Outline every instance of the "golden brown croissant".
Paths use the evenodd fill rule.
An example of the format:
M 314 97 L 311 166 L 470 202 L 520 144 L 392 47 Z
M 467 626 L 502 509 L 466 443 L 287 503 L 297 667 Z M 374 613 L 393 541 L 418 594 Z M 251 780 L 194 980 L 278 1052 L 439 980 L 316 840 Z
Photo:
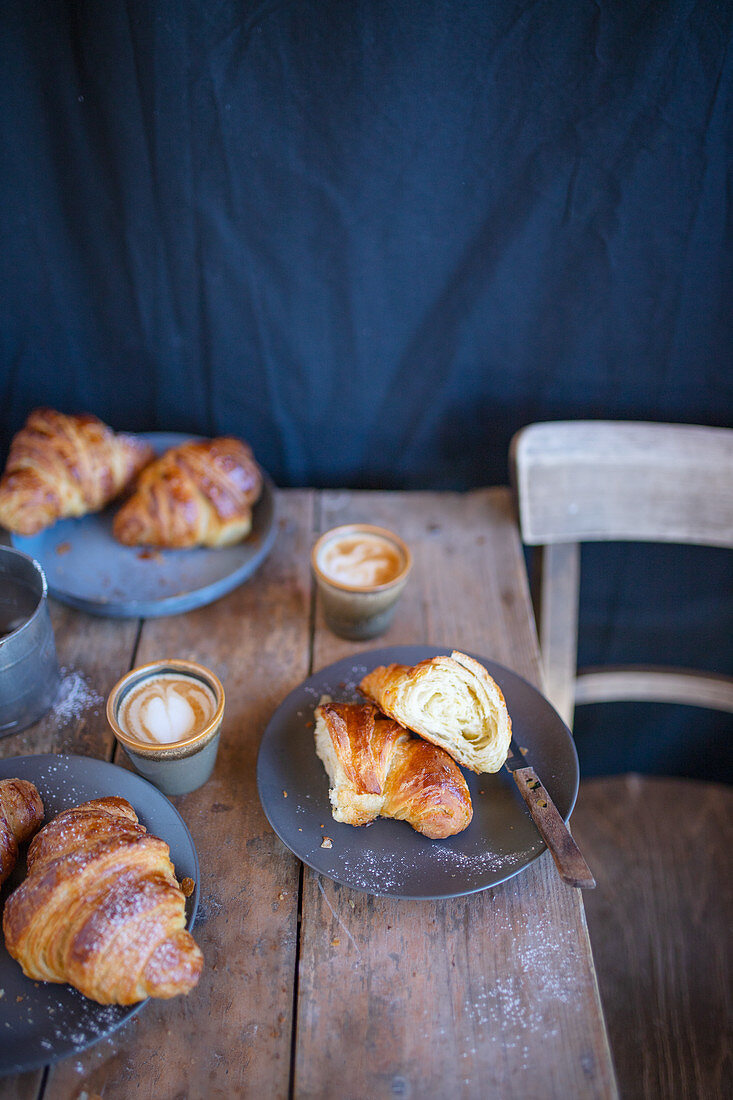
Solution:
M 511 736 L 511 722 L 501 690 L 483 666 L 474 659 L 458 651 L 453 651 L 451 656 L 438 656 L 411 667 L 397 664 L 377 667 L 361 681 L 360 690 L 386 714 L 422 737 L 446 750 L 457 762 L 478 773 L 499 771 L 507 758 Z
M 6 947 L 30 979 L 70 984 L 97 1003 L 131 1005 L 149 996 L 166 998 L 190 991 L 197 983 L 203 964 L 202 953 L 185 927 L 185 898 L 176 879 L 167 843 L 147 833 L 129 803 L 120 797 L 101 798 L 60 813 L 36 835 L 28 851 L 28 877 L 6 901 L 3 920 Z
M 189 442 L 171 449 L 142 472 L 134 493 L 116 515 L 113 526 L 114 537 L 122 543 L 131 546 L 145 545 L 163 548 L 220 547 L 234 544 L 250 533 L 252 522 L 252 507 L 261 493 L 262 476 L 248 445 L 235 438 L 220 437 L 215 439 Z
M 35 534 L 62 518 L 77 517 L 99 510 L 126 489 L 140 470 L 154 455 L 152 447 L 135 437 L 115 433 L 96 417 L 89 414 L 66 415 L 47 408 L 32 411 L 24 426 L 13 438 L 0 486 L 0 524 L 14 532 L 25 535 Z
M 0 780 L 0 885 L 4 882 L 13 870 L 18 858 L 19 844 L 29 839 L 42 823 L 44 815 L 44 805 L 34 784 L 24 779 L 11 778 Z
M 317 754 L 324 764 L 331 784 L 330 796 L 333 819 L 354 825 L 366 825 L 380 816 L 407 821 L 414 829 L 433 839 L 445 838 L 466 829 L 472 818 L 472 805 L 465 778 L 449 755 L 435 746 L 413 737 L 399 723 L 379 716 L 372 704 L 324 703 L 316 708 L 315 742 Z

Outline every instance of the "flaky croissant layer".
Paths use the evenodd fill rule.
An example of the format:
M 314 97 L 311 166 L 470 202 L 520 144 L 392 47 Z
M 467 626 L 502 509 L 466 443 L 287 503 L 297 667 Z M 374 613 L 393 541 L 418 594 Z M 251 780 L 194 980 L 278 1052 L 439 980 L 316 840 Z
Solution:
M 453 651 L 450 656 L 437 656 L 412 666 L 393 664 L 376 668 L 361 680 L 360 690 L 386 714 L 417 734 L 444 749 L 459 763 L 477 773 L 494 773 L 502 767 L 507 757 L 511 738 L 511 722 L 502 692 L 483 665 L 460 651 Z
M 185 927 L 185 897 L 176 879 L 167 843 L 147 833 L 127 800 L 112 797 L 95 800 L 59 814 L 35 836 L 28 853 L 28 877 L 6 902 L 3 920 L 6 947 L 30 979 L 69 984 L 100 1004 L 133 1004 L 149 996 L 166 998 L 190 991 L 198 981 L 203 963 L 202 953 Z

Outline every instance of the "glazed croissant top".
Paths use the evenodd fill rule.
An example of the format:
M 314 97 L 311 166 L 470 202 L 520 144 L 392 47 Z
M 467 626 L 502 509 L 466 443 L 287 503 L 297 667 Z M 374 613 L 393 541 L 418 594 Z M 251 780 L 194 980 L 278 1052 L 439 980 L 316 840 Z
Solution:
M 396 664 L 377 667 L 361 681 L 360 690 L 385 713 L 422 737 L 443 748 L 458 762 L 477 773 L 496 772 L 503 766 L 508 754 L 511 737 L 511 722 L 502 692 L 485 668 L 474 659 L 458 651 L 453 651 L 451 656 L 439 656 L 423 661 L 412 667 Z
M 198 980 L 203 964 L 202 953 L 185 927 L 185 897 L 176 879 L 167 843 L 147 833 L 129 803 L 121 798 L 107 796 L 60 813 L 35 836 L 28 851 L 28 876 L 7 900 L 3 916 L 6 947 L 30 979 L 68 983 L 98 1003 L 129 1005 L 150 996 L 165 998 L 190 991 Z
M 379 715 L 371 704 L 323 702 L 316 709 L 315 741 L 317 754 L 324 764 L 331 784 L 330 795 L 333 819 L 354 825 L 366 825 L 380 816 L 407 821 L 413 828 L 432 839 L 446 838 L 465 829 L 471 821 L 473 810 L 466 781 L 451 757 L 440 748 L 412 736 L 398 723 Z
M 4 882 L 13 870 L 18 858 L 19 844 L 27 841 L 41 825 L 44 815 L 44 805 L 34 784 L 27 780 L 11 778 L 0 780 L 0 885 Z
M 31 412 L 24 426 L 13 438 L 0 486 L 0 524 L 12 531 L 24 535 L 33 535 L 63 518 L 78 517 L 101 509 L 124 490 L 143 466 L 153 457 L 152 447 L 134 437 L 115 433 L 98 418 L 89 414 L 67 415 L 42 407 Z
M 188 442 L 169 450 L 143 471 L 133 494 L 116 515 L 113 526 L 114 537 L 122 543 L 131 546 L 145 545 L 164 548 L 217 547 L 232 545 L 250 533 L 252 522 L 252 507 L 261 493 L 262 476 L 248 445 L 233 437 L 220 437 L 215 439 Z

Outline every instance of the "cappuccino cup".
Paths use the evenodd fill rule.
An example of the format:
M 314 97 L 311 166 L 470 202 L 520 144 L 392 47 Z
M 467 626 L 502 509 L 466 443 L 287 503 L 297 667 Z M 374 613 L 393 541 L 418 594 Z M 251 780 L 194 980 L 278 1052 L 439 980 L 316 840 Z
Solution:
M 137 771 L 167 795 L 185 794 L 202 785 L 210 777 L 216 759 L 225 700 L 223 686 L 213 672 L 196 662 L 174 659 L 166 659 L 138 667 L 121 678 L 112 690 L 107 701 L 107 717 L 118 741 L 122 745 Z
M 334 528 L 321 535 L 312 548 L 311 563 L 321 600 L 326 625 L 338 636 L 352 640 L 366 640 L 384 633 L 392 623 L 397 603 L 406 583 L 411 567 L 411 552 L 402 539 L 390 530 L 370 524 L 349 524 Z

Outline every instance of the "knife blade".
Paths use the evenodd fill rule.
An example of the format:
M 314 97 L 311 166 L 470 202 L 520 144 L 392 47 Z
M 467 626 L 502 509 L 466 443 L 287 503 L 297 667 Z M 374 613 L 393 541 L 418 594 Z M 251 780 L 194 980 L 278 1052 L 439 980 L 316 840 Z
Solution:
M 552 855 L 561 878 L 570 886 L 589 889 L 595 887 L 596 881 L 589 867 L 563 819 L 534 769 L 526 758 L 526 750 L 521 749 L 512 735 L 509 752 L 504 766 L 512 775 L 529 811 L 534 823 Z

